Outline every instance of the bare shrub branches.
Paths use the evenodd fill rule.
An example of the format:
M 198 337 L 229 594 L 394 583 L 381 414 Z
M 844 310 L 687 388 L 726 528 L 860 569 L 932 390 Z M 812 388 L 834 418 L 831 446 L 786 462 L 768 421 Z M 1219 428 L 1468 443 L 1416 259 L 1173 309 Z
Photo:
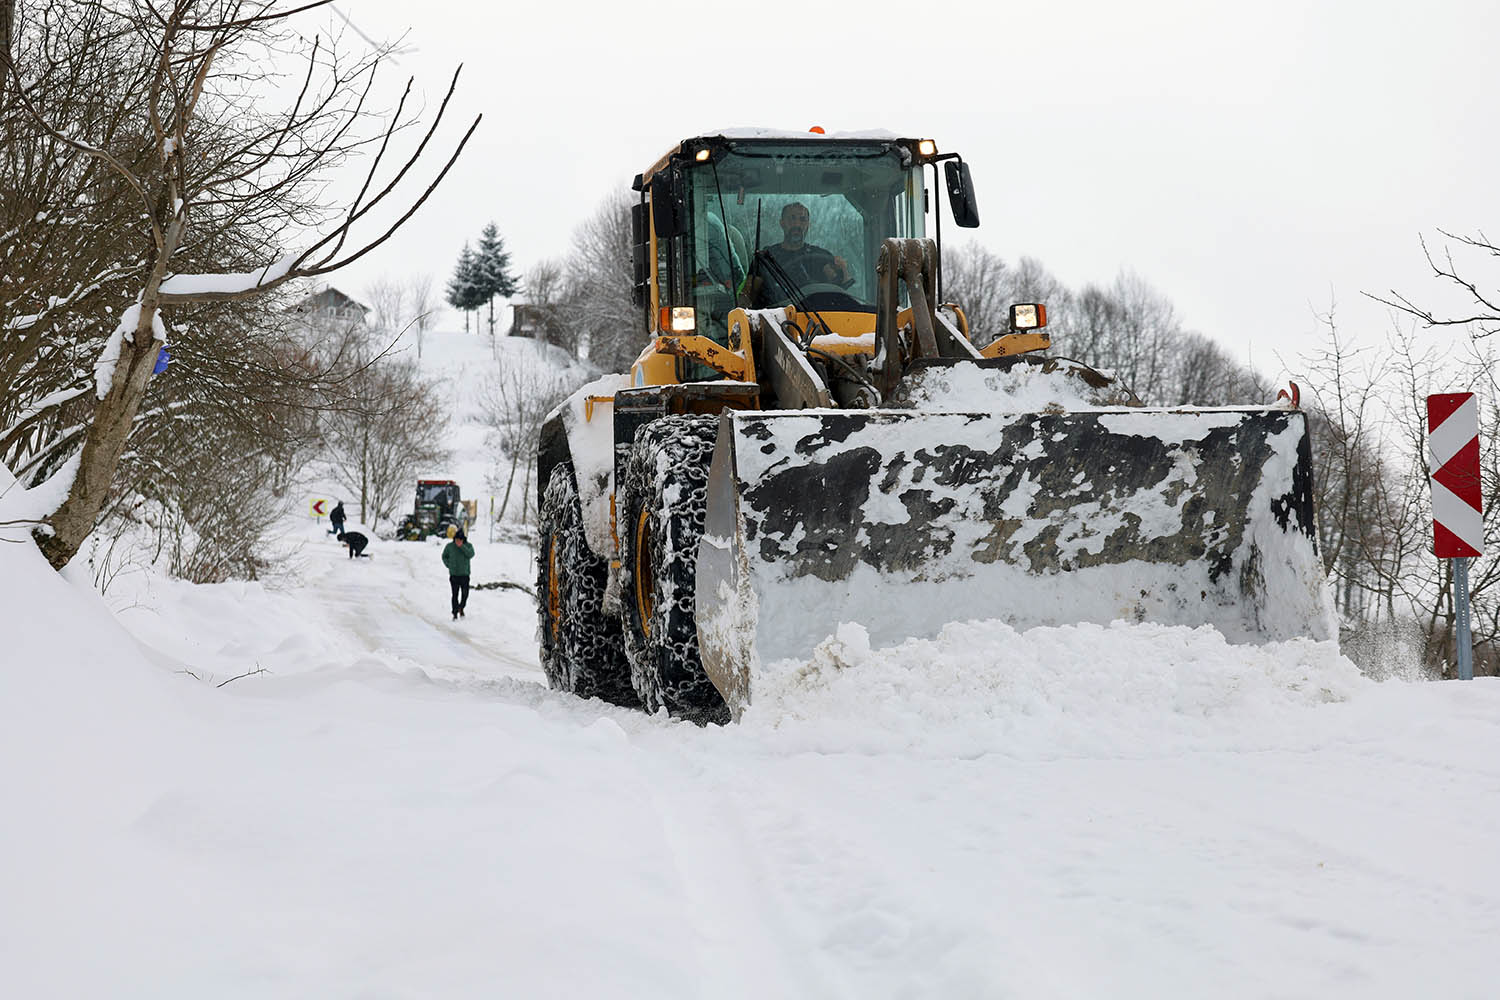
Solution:
M 1424 235 L 1419 238 L 1424 256 L 1433 276 L 1451 288 L 1459 289 L 1467 300 L 1463 311 L 1440 314 L 1432 309 L 1418 305 L 1406 296 L 1391 289 L 1387 296 L 1367 294 L 1371 298 L 1418 320 L 1426 327 L 1466 327 L 1472 337 L 1481 338 L 1500 332 L 1500 292 L 1482 290 L 1479 284 L 1463 275 L 1454 257 L 1453 244 L 1491 258 L 1500 257 L 1500 249 L 1481 232 L 1474 236 L 1461 235 L 1439 229 L 1439 233 L 1451 243 L 1435 256 Z
M 398 504 L 408 497 L 417 472 L 446 462 L 447 410 L 436 385 L 423 379 L 414 360 L 381 358 L 369 363 L 356 361 L 350 377 L 341 382 L 323 417 L 323 448 L 337 483 L 359 502 L 359 518 L 371 526 L 392 518 Z
M 432 150 L 456 86 L 457 71 L 430 122 L 422 129 L 406 109 L 411 83 L 390 115 L 370 112 L 382 50 L 349 59 L 324 37 L 294 34 L 287 19 L 322 2 L 277 10 L 269 0 L 81 0 L 65 5 L 18 1 L 8 88 L 1 92 L 0 245 L 9 248 L 0 280 L 0 324 L 7 346 L 0 372 L 0 449 L 45 475 L 82 450 L 66 499 L 36 537 L 54 566 L 68 562 L 103 510 L 142 404 L 163 334 L 179 319 L 160 320 L 162 310 L 246 302 L 297 278 L 318 275 L 359 258 L 391 238 L 445 176 L 478 124 L 477 117 L 424 181 L 415 174 Z M 371 155 L 356 196 L 340 209 L 324 205 L 327 173 L 365 151 Z M 231 367 L 296 365 L 294 350 L 285 358 L 235 359 Z M 106 339 L 112 344 L 95 396 L 85 392 Z M 398 153 L 397 136 L 409 127 L 417 133 L 409 153 Z M 300 59 L 298 76 L 283 80 L 273 69 Z M 223 386 L 247 382 L 220 371 Z M 208 364 L 196 366 L 208 389 Z

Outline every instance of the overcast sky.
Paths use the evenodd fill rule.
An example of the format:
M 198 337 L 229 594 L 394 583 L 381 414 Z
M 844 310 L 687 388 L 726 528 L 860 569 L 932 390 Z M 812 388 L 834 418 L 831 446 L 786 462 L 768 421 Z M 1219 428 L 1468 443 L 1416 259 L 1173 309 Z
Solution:
M 338 5 L 368 35 L 391 39 L 407 31 L 410 47 L 387 79 L 415 74 L 434 107 L 454 66 L 465 63 L 454 120 L 485 114 L 480 130 L 448 180 L 395 243 L 331 281 L 357 295 L 377 276 L 430 272 L 441 288 L 462 245 L 494 219 L 519 271 L 566 252 L 571 231 L 598 203 L 682 138 L 732 126 L 874 128 L 933 139 L 970 161 L 984 221 L 975 237 L 1006 260 L 1034 256 L 1070 287 L 1109 282 L 1131 269 L 1173 301 L 1185 326 L 1202 331 L 1275 378 L 1323 335 L 1315 314 L 1335 306 L 1344 333 L 1379 342 L 1394 320 L 1360 293 L 1391 290 L 1439 301 L 1417 241 L 1421 233 L 1496 231 L 1499 148 L 1493 48 L 1500 39 L 1500 5 L 1488 0 L 1212 3 L 1201 0 L 1045 0 L 1027 4 L 794 3 L 491 3 L 472 0 L 344 0 Z

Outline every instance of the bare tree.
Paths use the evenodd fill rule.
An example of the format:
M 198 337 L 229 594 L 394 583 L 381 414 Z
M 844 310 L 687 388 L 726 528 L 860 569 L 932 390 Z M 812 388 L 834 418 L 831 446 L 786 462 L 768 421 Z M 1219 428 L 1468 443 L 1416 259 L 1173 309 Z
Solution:
M 982 346 L 1009 332 L 1009 308 L 1016 303 L 1041 303 L 1047 306 L 1051 333 L 1055 340 L 1066 341 L 1073 301 L 1072 293 L 1034 258 L 1022 257 L 1015 267 L 1008 265 L 998 255 L 976 243 L 971 242 L 945 251 L 942 291 L 943 300 L 961 305 L 969 322 L 971 337 Z
M 1480 440 L 1493 440 L 1500 431 L 1500 374 L 1500 363 L 1490 347 L 1490 336 L 1500 330 L 1500 295 L 1494 291 L 1497 282 L 1476 277 L 1500 255 L 1500 249 L 1482 231 L 1471 236 L 1438 230 L 1447 243 L 1436 253 L 1421 236 L 1422 252 L 1438 288 L 1431 298 L 1452 297 L 1441 305 L 1419 305 L 1415 299 L 1398 292 L 1368 296 L 1418 321 L 1422 328 L 1454 328 L 1469 333 L 1468 354 L 1458 357 L 1450 348 L 1429 344 L 1419 348 L 1412 332 L 1397 333 L 1387 367 L 1400 386 L 1391 393 L 1391 408 L 1401 429 L 1409 462 L 1406 471 L 1414 551 L 1390 589 L 1427 616 L 1428 662 L 1451 670 L 1455 660 L 1455 610 L 1452 597 L 1452 560 L 1438 560 L 1432 555 L 1425 421 L 1426 397 L 1435 392 L 1476 391 L 1480 398 Z M 1500 672 L 1500 559 L 1489 553 L 1474 560 L 1470 570 L 1471 619 L 1476 673 Z M 1491 554 L 1500 542 L 1500 459 L 1493 449 L 1481 449 L 1481 489 L 1483 497 L 1485 548 Z
M 565 269 L 567 288 L 563 313 L 565 323 L 576 335 L 586 357 L 605 371 L 627 371 L 648 339 L 641 311 L 632 302 L 633 273 L 630 217 L 631 197 L 624 190 L 606 198 L 591 216 L 575 230 Z
M 196 582 L 215 582 L 231 576 L 254 579 L 266 574 L 276 520 L 284 513 L 286 496 L 317 444 L 319 411 L 326 401 L 314 378 L 296 374 L 318 368 L 300 315 L 278 309 L 275 294 L 245 303 L 214 304 L 176 311 L 170 366 L 153 376 L 97 526 L 82 550 L 102 581 L 128 564 L 151 563 Z M 337 338 L 328 345 L 331 355 L 340 353 Z
M 51 461 L 68 484 L 66 497 L 35 534 L 42 551 L 57 568 L 72 559 L 105 505 L 167 329 L 163 311 L 196 303 L 236 301 L 265 293 L 295 278 L 324 274 L 358 258 L 388 239 L 440 182 L 479 122 L 475 119 L 426 188 L 398 206 L 393 193 L 422 157 L 443 117 L 458 74 L 415 150 L 387 178 L 384 165 L 396 132 L 409 123 L 404 96 L 376 136 L 358 137 L 380 52 L 348 64 L 322 38 L 292 34 L 286 20 L 324 1 L 279 13 L 268 0 L 178 0 L 158 6 L 124 0 L 81 0 L 68 6 L 76 33 L 58 33 L 56 22 L 43 18 L 21 45 L 36 44 L 37 56 L 13 59 L 12 83 L 18 114 L 54 148 L 69 150 L 77 173 L 62 189 L 87 181 L 91 196 L 129 206 L 133 223 L 113 235 L 124 243 L 100 253 L 100 273 L 136 291 L 97 333 L 105 333 L 90 385 L 60 401 L 43 398 L 32 406 L 43 411 L 77 401 L 89 406 L 77 430 L 36 444 L 51 455 L 72 454 L 68 463 Z M 367 145 L 374 151 L 362 188 L 336 219 L 318 206 L 318 183 L 326 169 Z M 103 100 L 100 114 L 69 114 L 71 91 L 58 77 L 56 50 L 76 64 L 111 67 L 92 95 Z M 274 83 L 259 69 L 289 54 L 301 54 L 306 70 L 288 108 L 271 112 L 265 95 Z M 81 300 L 94 293 L 60 287 L 48 297 Z M 355 233 L 380 217 L 386 215 L 370 238 Z M 6 331 L 35 326 L 8 317 Z M 310 228 L 326 233 L 302 241 Z
M 977 345 L 984 346 L 1008 331 L 1008 307 L 1015 302 L 1011 271 L 999 256 L 976 243 L 972 242 L 947 251 L 943 264 L 941 293 L 943 301 L 957 303 L 964 311 L 969 324 L 971 337 Z
M 383 275 L 366 286 L 364 294 L 371 311 L 368 321 L 373 328 L 388 334 L 392 334 L 402 329 L 405 324 L 408 312 L 406 283 L 392 278 L 388 275 Z
M 1435 257 L 1425 237 L 1419 237 L 1423 252 L 1433 276 L 1451 291 L 1456 291 L 1464 301 L 1462 306 L 1456 306 L 1450 311 L 1439 312 L 1413 303 L 1409 298 L 1393 290 L 1387 296 L 1369 295 L 1374 300 L 1390 306 L 1421 321 L 1426 327 L 1459 327 L 1467 329 L 1473 339 L 1484 338 L 1500 331 L 1500 292 L 1481 287 L 1478 281 L 1463 273 L 1455 259 L 1454 247 L 1480 257 L 1500 258 L 1500 249 L 1481 232 L 1474 236 L 1460 235 L 1439 229 L 1439 233 L 1450 243 Z
M 537 263 L 526 275 L 523 286 L 528 306 L 532 311 L 537 323 L 536 339 L 541 342 L 554 345 L 576 355 L 579 346 L 576 331 L 566 319 L 568 289 L 566 283 L 564 265 L 556 260 L 544 260 Z
M 99 11 L 65 4 L 53 9 L 6 3 L 6 13 L 13 16 L 6 85 L 23 72 L 31 82 L 22 102 L 13 87 L 0 91 L 0 338 L 0 453 L 13 464 L 64 438 L 61 454 L 43 458 L 36 471 L 50 475 L 77 446 L 92 406 L 88 396 L 93 363 L 102 345 L 99 317 L 130 301 L 131 284 L 141 265 L 130 238 L 139 228 L 140 207 L 126 187 L 108 174 L 99 160 L 37 127 L 28 108 L 44 108 L 59 130 L 92 147 L 118 146 L 124 115 L 110 95 L 139 88 L 141 52 L 124 37 L 108 34 L 89 46 L 73 42 L 101 35 Z
M 1179 331 L 1166 344 L 1162 394 L 1158 401 L 1165 405 L 1216 406 L 1259 403 L 1271 400 L 1275 394 L 1268 380 L 1250 368 L 1236 361 L 1218 342 L 1196 331 Z
M 0 0 L 0 103 L 4 102 L 5 93 L 11 74 L 11 55 L 15 4 L 15 0 Z
M 433 286 L 433 278 L 430 272 L 408 276 L 405 285 L 405 299 L 409 312 L 409 325 L 415 325 L 416 331 L 417 357 L 421 358 L 425 333 L 437 303 L 434 297 Z
M 448 455 L 443 443 L 447 425 L 445 409 L 434 384 L 423 379 L 415 362 L 383 358 L 359 365 L 355 373 L 340 386 L 340 395 L 324 418 L 324 444 L 336 481 L 353 497 L 358 497 L 360 520 L 374 527 L 381 521 L 392 518 L 398 502 L 406 498 L 420 469 L 444 463 Z
M 1416 554 L 1409 541 L 1421 535 L 1420 526 L 1411 522 L 1414 509 L 1399 458 L 1406 441 L 1388 439 L 1386 411 L 1392 369 L 1387 359 L 1375 360 L 1372 349 L 1355 349 L 1343 339 L 1331 313 L 1320 319 L 1327 329 L 1326 346 L 1310 356 L 1307 369 L 1296 377 L 1306 391 L 1304 401 L 1315 441 L 1313 479 L 1318 520 L 1318 547 L 1332 580 L 1337 609 L 1347 622 L 1365 622 L 1394 618 L 1409 610 L 1397 607 L 1400 589 Z
M 520 495 L 522 502 L 521 521 L 526 522 L 529 512 L 530 478 L 534 471 L 540 428 L 547 414 L 570 393 L 588 379 L 582 368 L 570 365 L 555 368 L 545 360 L 548 345 L 537 343 L 532 345 L 542 357 L 532 364 L 510 364 L 489 373 L 481 389 L 480 405 L 485 423 L 491 428 L 495 469 L 489 484 L 493 491 L 503 495 L 495 520 L 503 521 L 508 510 L 517 472 L 523 473 Z
M 1090 284 L 1076 296 L 1063 296 L 1067 307 L 1054 331 L 1054 340 L 1061 352 L 1113 373 L 1142 399 L 1154 405 L 1223 405 L 1267 400 L 1270 389 L 1265 379 L 1235 360 L 1209 336 L 1183 328 L 1169 299 L 1138 276 L 1125 272 L 1108 288 Z
M 1321 319 L 1328 331 L 1328 344 L 1297 377 L 1305 389 L 1303 404 L 1312 421 L 1319 547 L 1333 583 L 1347 652 L 1364 668 L 1377 675 L 1389 674 L 1387 640 L 1410 644 L 1410 634 L 1420 637 L 1415 654 L 1425 670 L 1437 676 L 1455 670 L 1456 613 L 1452 595 L 1452 562 L 1433 556 L 1425 397 L 1436 391 L 1477 390 L 1486 401 L 1480 410 L 1481 437 L 1500 433 L 1500 415 L 1495 402 L 1497 358 L 1477 345 L 1466 357 L 1418 340 L 1412 332 L 1397 330 L 1384 348 L 1353 348 L 1340 334 L 1330 315 Z M 1500 560 L 1488 554 L 1475 560 L 1471 572 L 1471 618 L 1476 674 L 1500 672 Z M 1481 462 L 1486 548 L 1493 552 L 1500 536 L 1500 459 L 1484 449 Z

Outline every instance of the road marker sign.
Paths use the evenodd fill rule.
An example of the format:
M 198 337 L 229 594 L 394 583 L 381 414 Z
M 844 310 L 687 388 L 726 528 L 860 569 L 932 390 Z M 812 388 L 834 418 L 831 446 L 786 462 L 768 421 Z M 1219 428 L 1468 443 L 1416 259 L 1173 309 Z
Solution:
M 1483 548 L 1482 495 L 1480 481 L 1477 402 L 1473 393 L 1449 393 L 1428 396 L 1428 432 L 1434 525 L 1434 552 L 1440 558 L 1465 558 L 1481 555 Z
M 328 500 L 322 498 L 313 498 L 310 502 L 310 514 L 316 518 L 320 518 L 328 513 L 325 509 Z
M 1453 559 L 1457 668 L 1459 679 L 1473 679 L 1468 576 L 1468 561 L 1483 552 L 1483 519 L 1480 475 L 1477 402 L 1473 393 L 1432 394 L 1427 398 L 1430 484 L 1433 492 L 1434 552 L 1440 558 Z

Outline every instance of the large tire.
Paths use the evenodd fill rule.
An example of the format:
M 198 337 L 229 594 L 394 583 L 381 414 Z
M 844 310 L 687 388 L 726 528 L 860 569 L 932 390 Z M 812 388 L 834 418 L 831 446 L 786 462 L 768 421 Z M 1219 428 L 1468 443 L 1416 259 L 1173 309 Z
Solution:
M 699 651 L 695 613 L 695 579 L 698 543 L 703 531 L 707 476 L 718 424 L 717 416 L 669 416 L 648 424 L 637 432 L 620 489 L 618 529 L 622 550 L 622 604 L 631 681 L 644 707 L 651 712 L 664 707 L 671 715 L 702 723 L 729 721 L 729 709 L 703 669 Z
M 550 687 L 585 697 L 595 697 L 631 708 L 639 705 L 630 677 L 618 619 L 602 609 L 608 571 L 608 562 L 592 553 L 583 532 L 581 506 L 571 468 L 560 464 L 551 474 L 541 505 L 537 595 L 541 664 Z

